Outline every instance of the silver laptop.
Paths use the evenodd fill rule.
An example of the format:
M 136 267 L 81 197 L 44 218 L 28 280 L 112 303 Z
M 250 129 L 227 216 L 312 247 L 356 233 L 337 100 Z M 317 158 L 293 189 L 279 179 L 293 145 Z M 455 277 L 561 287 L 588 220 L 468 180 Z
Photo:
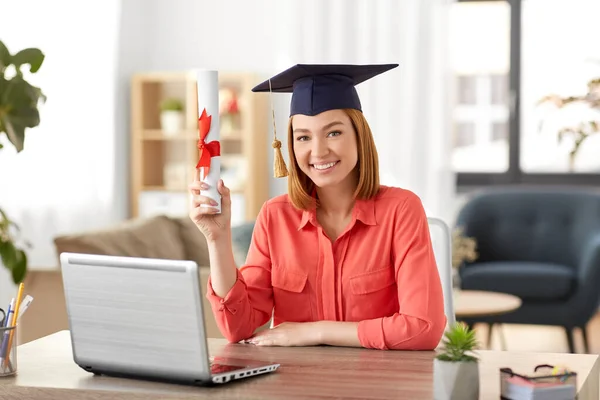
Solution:
M 218 384 L 275 371 L 280 364 L 258 363 L 254 361 L 232 363 L 219 359 L 217 364 L 208 353 L 198 269 L 196 262 L 157 259 L 62 253 L 60 258 L 73 353 L 75 363 L 85 370 L 95 374 L 202 385 Z

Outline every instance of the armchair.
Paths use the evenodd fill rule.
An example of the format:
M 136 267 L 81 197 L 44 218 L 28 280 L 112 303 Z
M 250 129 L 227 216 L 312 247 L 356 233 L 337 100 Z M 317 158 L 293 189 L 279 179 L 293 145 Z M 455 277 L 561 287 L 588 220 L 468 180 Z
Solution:
M 465 320 L 469 325 L 480 322 L 490 324 L 490 330 L 494 323 L 532 324 L 562 326 L 565 330 L 570 353 L 574 351 L 573 330 L 580 327 L 583 337 L 585 352 L 589 352 L 586 330 L 587 323 L 597 311 L 600 297 L 600 191 L 577 188 L 540 188 L 524 186 L 488 190 L 475 196 L 460 210 L 456 225 L 463 227 L 465 234 L 477 240 L 479 258 L 471 263 L 466 263 L 460 268 L 461 288 L 466 289 L 492 291 L 514 294 L 522 299 L 522 306 L 517 310 L 508 314 Z

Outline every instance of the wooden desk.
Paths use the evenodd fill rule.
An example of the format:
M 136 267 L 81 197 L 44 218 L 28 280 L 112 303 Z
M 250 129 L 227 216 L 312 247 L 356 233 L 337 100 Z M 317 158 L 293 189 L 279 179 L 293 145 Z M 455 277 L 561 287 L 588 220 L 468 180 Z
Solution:
M 26 344 L 19 347 L 18 376 L 0 379 L 0 399 L 82 399 L 86 400 L 109 399 L 215 399 L 230 398 L 276 399 L 325 398 L 432 399 L 432 380 L 434 352 L 389 351 L 327 347 L 293 348 L 263 348 L 250 345 L 228 344 L 223 339 L 209 339 L 211 354 L 281 363 L 281 368 L 276 372 L 211 388 L 191 387 L 134 380 L 92 376 L 73 363 L 69 331 L 62 331 Z M 598 399 L 599 355 L 518 353 L 490 351 L 480 351 L 481 399 L 499 399 L 499 368 L 507 366 L 519 371 L 530 371 L 537 363 L 566 364 L 579 374 L 580 399 Z

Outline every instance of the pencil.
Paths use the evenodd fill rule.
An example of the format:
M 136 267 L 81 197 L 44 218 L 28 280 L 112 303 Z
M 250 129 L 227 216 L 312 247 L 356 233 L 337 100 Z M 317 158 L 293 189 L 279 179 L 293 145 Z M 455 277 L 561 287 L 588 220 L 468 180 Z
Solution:
M 17 318 L 19 311 L 24 288 L 24 284 L 20 282 L 19 286 L 17 296 L 15 303 L 15 311 L 10 326 L 15 326 L 16 324 Z M 10 333 L 6 355 L 4 362 L 6 367 L 9 362 L 12 343 L 13 338 L 14 334 L 14 328 Z

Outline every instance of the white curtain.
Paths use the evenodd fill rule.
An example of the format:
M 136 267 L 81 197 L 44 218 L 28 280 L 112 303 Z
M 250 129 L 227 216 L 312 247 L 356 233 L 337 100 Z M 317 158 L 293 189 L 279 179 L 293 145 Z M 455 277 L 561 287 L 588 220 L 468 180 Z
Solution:
M 455 189 L 455 178 L 451 168 L 451 73 L 448 56 L 448 14 L 451 0 L 305 0 L 292 2 L 290 6 L 275 4 L 277 17 L 274 30 L 273 49 L 277 54 L 277 69 L 286 68 L 296 63 L 399 63 L 400 67 L 357 86 L 365 114 L 373 131 L 379 152 L 382 183 L 410 189 L 420 196 L 429 215 L 444 219 L 448 224 L 452 224 Z M 286 98 L 278 101 L 280 131 L 285 127 L 286 111 L 290 100 Z
M 0 38 L 12 53 L 27 47 L 38 47 L 45 53 L 46 58 L 39 73 L 27 76 L 33 84 L 40 87 L 47 96 L 47 102 L 41 106 L 41 125 L 26 132 L 25 150 L 17 154 L 3 134 L 1 140 L 5 147 L 0 153 L 0 205 L 22 229 L 22 237 L 34 246 L 28 251 L 30 268 L 52 268 L 58 265 L 52 240 L 57 234 L 92 229 L 116 221 L 114 200 L 115 174 L 115 99 L 118 32 L 120 7 L 120 0 L 105 0 L 96 2 L 69 0 L 0 0 L 2 19 L 0 26 Z

